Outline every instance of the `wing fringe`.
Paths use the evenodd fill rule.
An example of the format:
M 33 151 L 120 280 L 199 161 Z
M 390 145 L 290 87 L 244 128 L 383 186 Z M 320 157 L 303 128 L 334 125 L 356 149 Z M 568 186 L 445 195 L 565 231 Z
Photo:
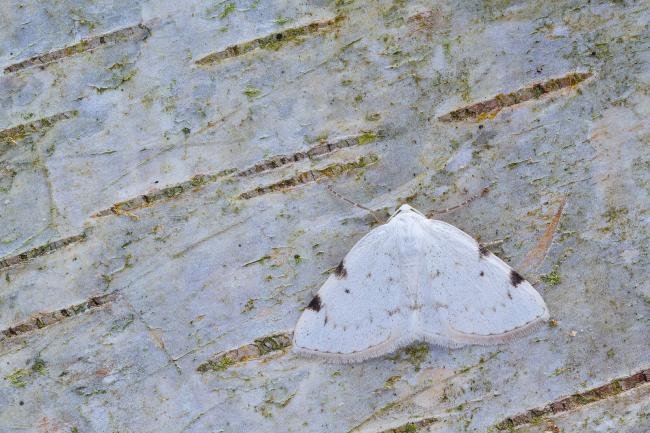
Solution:
M 454 341 L 449 338 L 443 338 L 439 336 L 429 334 L 425 332 L 419 332 L 420 337 L 419 340 L 422 340 L 431 345 L 439 347 L 444 349 L 451 348 L 453 349 L 462 347 L 467 345 L 468 343 Z
M 307 348 L 296 345 L 294 340 L 293 352 L 305 356 L 323 359 L 327 362 L 345 364 L 358 362 L 373 358 L 381 357 L 413 342 L 416 339 L 408 337 L 391 337 L 379 344 L 357 352 L 347 353 L 341 353 L 321 351 Z
M 485 345 L 503 344 L 524 336 L 529 335 L 543 326 L 549 317 L 548 311 L 545 311 L 542 315 L 521 326 L 500 334 L 491 334 L 487 335 L 483 334 L 468 333 L 457 330 L 450 326 L 449 331 L 451 337 L 454 341 L 462 344 Z
M 416 341 L 425 341 L 430 344 L 443 348 L 457 348 L 467 345 L 490 345 L 503 344 L 533 333 L 544 325 L 549 317 L 546 311 L 543 315 L 519 327 L 503 333 L 487 335 L 468 333 L 457 330 L 450 326 L 449 331 L 450 338 L 443 340 L 439 338 L 423 333 L 418 338 L 414 336 L 398 338 L 391 337 L 379 344 L 358 352 L 346 353 L 326 352 L 299 346 L 294 343 L 292 351 L 299 355 L 321 359 L 327 362 L 345 364 L 359 362 L 373 358 L 377 358 L 395 351 Z

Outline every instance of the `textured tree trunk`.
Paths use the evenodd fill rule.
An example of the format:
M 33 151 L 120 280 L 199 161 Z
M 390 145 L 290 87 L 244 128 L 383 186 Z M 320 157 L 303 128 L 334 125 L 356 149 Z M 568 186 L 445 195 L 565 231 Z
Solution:
M 0 402 L 0 432 L 296 432 L 623 431 L 650 431 L 650 290 L 648 282 L 650 135 L 650 13 L 647 2 L 429 2 L 336 0 L 317 2 L 118 0 L 48 2 L 8 0 L 0 4 Z M 479 239 L 514 267 L 537 247 L 563 198 L 568 201 L 555 234 L 526 275 L 547 301 L 553 319 L 540 331 L 504 345 L 446 350 L 418 343 L 387 356 L 357 364 L 329 364 L 291 354 L 291 330 L 304 307 L 347 251 L 376 224 L 371 214 L 330 195 L 327 185 L 385 217 L 402 202 L 428 213 L 459 204 L 489 184 L 489 194 L 440 217 Z

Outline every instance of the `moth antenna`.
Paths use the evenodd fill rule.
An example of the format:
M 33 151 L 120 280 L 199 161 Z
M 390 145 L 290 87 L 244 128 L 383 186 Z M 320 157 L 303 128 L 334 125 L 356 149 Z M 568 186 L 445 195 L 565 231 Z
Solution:
M 440 215 L 448 213 L 458 209 L 467 205 L 476 199 L 485 196 L 489 191 L 489 187 L 494 184 L 490 184 L 490 185 L 483 187 L 480 192 L 472 196 L 466 200 L 461 203 L 443 210 L 441 211 L 432 211 L 426 215 L 428 218 L 432 218 L 436 215 Z
M 376 221 L 379 224 L 383 223 L 382 222 L 378 217 L 373 210 L 366 207 L 345 197 L 336 191 L 330 186 L 332 185 L 326 185 L 326 187 L 330 193 L 331 193 L 340 199 L 354 206 L 364 210 L 370 213 Z
M 523 271 L 531 271 L 541 264 L 549 250 L 560 220 L 567 201 L 566 197 L 561 197 L 559 206 L 547 228 L 535 247 L 526 255 L 519 268 Z

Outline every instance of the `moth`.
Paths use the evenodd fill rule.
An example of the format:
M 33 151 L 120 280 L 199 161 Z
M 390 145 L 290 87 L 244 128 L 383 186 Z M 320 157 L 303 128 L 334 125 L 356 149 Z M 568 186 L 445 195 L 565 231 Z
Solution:
M 384 355 L 415 341 L 424 341 L 438 346 L 455 348 L 466 345 L 489 345 L 502 343 L 531 332 L 549 318 L 549 311 L 539 292 L 517 272 L 466 233 L 452 225 L 438 220 L 431 219 L 405 203 L 394 213 L 386 223 L 372 230 L 356 243 L 319 290 L 304 310 L 294 330 L 293 343 L 294 351 L 301 354 L 314 355 L 336 362 L 356 362 Z

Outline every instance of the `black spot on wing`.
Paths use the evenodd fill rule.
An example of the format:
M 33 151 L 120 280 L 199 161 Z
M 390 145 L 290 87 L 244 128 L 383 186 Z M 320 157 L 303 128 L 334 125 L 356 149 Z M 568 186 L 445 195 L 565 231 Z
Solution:
M 484 276 L 484 271 L 480 271 L 480 276 Z
M 310 302 L 307 307 L 307 309 L 310 309 L 316 312 L 319 312 L 322 306 L 321 304 L 321 300 L 318 294 L 310 301 Z
M 510 277 L 510 281 L 512 285 L 512 286 L 517 287 L 524 279 L 519 273 L 514 270 L 511 270 Z
M 335 269 L 334 273 L 335 275 L 338 279 L 342 279 L 347 277 L 347 271 L 342 260 L 339 264 Z
M 486 257 L 491 253 L 489 249 L 485 246 L 481 244 L 480 243 L 478 247 L 479 249 L 479 259 L 485 258 Z
M 349 294 L 350 292 L 350 290 L 346 288 L 344 291 L 346 291 L 344 292 Z

